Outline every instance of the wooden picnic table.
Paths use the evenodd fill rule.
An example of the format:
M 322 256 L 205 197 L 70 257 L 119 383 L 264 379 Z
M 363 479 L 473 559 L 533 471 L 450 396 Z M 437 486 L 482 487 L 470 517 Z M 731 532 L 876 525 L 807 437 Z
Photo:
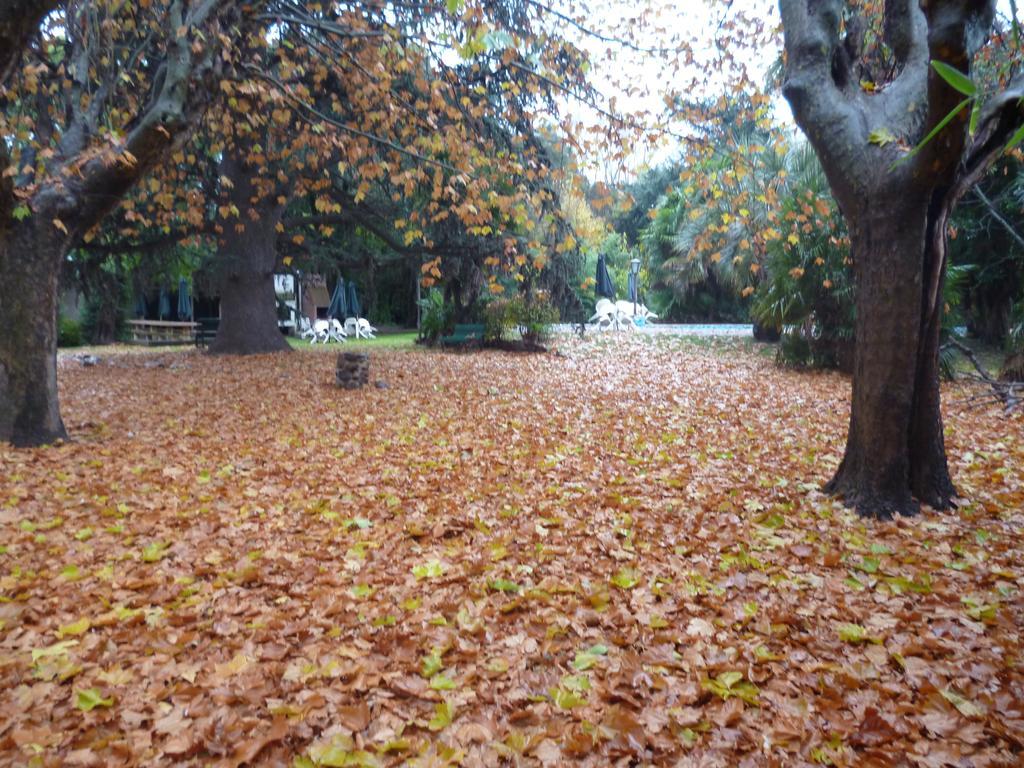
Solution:
M 193 344 L 198 324 L 194 322 L 180 321 L 140 320 L 129 320 L 128 325 L 132 333 L 131 343 L 145 345 L 164 345 Z

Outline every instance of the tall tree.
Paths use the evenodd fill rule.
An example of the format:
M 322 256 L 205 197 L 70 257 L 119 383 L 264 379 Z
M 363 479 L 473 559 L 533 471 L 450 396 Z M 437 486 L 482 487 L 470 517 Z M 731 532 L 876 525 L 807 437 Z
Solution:
M 9 62 L 2 60 L 5 88 L 0 97 L 0 269 L 0 326 L 9 330 L 0 335 L 0 439 L 19 445 L 47 443 L 66 435 L 58 405 L 56 374 L 57 279 L 65 254 L 114 207 L 132 185 L 162 159 L 187 132 L 207 102 L 224 56 L 221 31 L 241 22 L 236 3 L 210 0 L 188 3 L 181 0 L 133 4 L 66 1 L 44 20 L 38 4 L 30 4 L 37 27 L 22 29 L 12 40 L 21 46 Z
M 995 16 L 995 0 L 887 0 L 884 5 L 824 0 L 780 0 L 786 55 L 784 92 L 798 123 L 815 148 L 848 226 L 855 277 L 857 310 L 852 409 L 845 455 L 827 490 L 839 494 L 863 516 L 885 517 L 917 513 L 920 501 L 939 509 L 949 508 L 955 496 L 944 445 L 938 377 L 938 353 L 949 215 L 956 203 L 1001 152 L 1024 120 L 1024 80 L 1004 69 L 999 91 L 985 102 L 969 132 L 969 109 L 957 108 L 974 86 L 968 78 L 975 54 L 989 42 Z M 887 67 L 872 66 L 868 58 L 889 55 L 864 44 L 869 30 L 880 34 L 892 56 Z M 961 72 L 960 81 L 942 65 Z

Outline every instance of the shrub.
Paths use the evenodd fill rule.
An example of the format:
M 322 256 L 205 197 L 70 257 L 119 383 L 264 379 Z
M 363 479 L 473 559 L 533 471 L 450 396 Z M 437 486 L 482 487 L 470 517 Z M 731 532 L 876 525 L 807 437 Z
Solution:
M 515 300 L 511 300 L 503 298 L 497 298 L 488 303 L 484 309 L 484 339 L 488 342 L 494 342 L 507 340 L 518 323 Z
M 78 321 L 67 318 L 60 318 L 58 326 L 58 347 L 77 347 L 82 345 L 82 335 L 81 326 Z
M 1024 299 L 1014 306 L 1011 317 L 1011 325 L 1006 344 L 1006 357 L 1000 372 L 1000 379 L 1007 381 L 1024 381 Z
M 779 364 L 789 367 L 800 368 L 810 367 L 812 363 L 812 353 L 809 341 L 799 328 L 786 331 L 781 337 L 776 359 Z
M 86 300 L 80 322 L 81 336 L 88 344 L 109 344 L 125 337 L 126 323 L 123 296 L 124 292 L 118 287 L 109 294 L 95 294 Z
M 420 300 L 419 305 L 422 311 L 420 321 L 420 338 L 429 345 L 436 344 L 439 337 L 450 330 L 453 317 L 452 309 L 445 304 L 443 294 L 440 290 L 432 289 Z
M 813 315 L 804 324 L 792 327 L 782 334 L 776 360 L 780 364 L 788 367 L 838 369 L 845 372 L 852 372 L 853 358 L 853 335 L 831 334 L 825 333 L 821 326 L 815 323 Z
M 538 292 L 525 301 L 521 296 L 512 301 L 516 306 L 516 317 L 523 340 L 528 345 L 535 345 L 546 339 L 550 333 L 550 326 L 559 319 L 557 309 L 552 305 L 548 296 L 544 293 Z

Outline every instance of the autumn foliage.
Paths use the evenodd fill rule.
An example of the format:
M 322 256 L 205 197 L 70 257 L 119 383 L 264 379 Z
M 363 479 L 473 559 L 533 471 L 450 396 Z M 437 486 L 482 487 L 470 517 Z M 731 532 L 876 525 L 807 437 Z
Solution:
M 66 765 L 350 765 L 643 764 L 800 765 L 1016 765 L 1024 736 L 1020 645 L 1024 443 L 1021 416 L 963 410 L 956 387 L 944 397 L 953 471 L 966 500 L 956 512 L 910 522 L 864 523 L 818 490 L 840 459 L 849 401 L 849 384 L 839 376 L 782 373 L 763 357 L 732 348 L 638 339 L 611 344 L 561 343 L 561 356 L 455 355 L 398 351 L 373 353 L 371 376 L 389 385 L 353 393 L 333 388 L 331 354 L 217 360 L 193 353 L 106 358 L 96 367 L 61 363 L 62 396 L 72 443 L 31 450 L 0 449 L 0 756 L 12 764 Z

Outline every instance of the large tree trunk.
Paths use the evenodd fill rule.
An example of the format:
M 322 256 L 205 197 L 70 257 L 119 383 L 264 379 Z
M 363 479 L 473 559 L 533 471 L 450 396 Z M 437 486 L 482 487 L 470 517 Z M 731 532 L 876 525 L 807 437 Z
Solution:
M 241 157 L 243 150 L 233 150 L 220 163 L 220 174 L 230 180 L 224 191 L 226 203 L 239 214 L 222 223 L 223 231 L 218 234 L 217 269 L 221 317 L 216 337 L 209 349 L 211 353 L 243 355 L 288 351 L 290 347 L 278 326 L 275 290 L 273 276 L 277 260 L 276 244 L 277 228 L 285 207 L 254 178 L 259 169 L 247 165 Z
M 226 230 L 218 247 L 218 282 L 221 318 L 216 337 L 209 347 L 211 353 L 243 355 L 286 351 L 291 348 L 278 326 L 275 290 L 273 276 L 277 259 L 275 225 L 280 219 L 279 209 L 275 216 L 273 211 L 256 221 L 246 221 L 244 233 Z
M 857 293 L 856 338 L 851 416 L 845 454 L 837 472 L 825 489 L 841 495 L 846 503 L 864 514 L 885 518 L 897 513 L 908 515 L 918 511 L 910 490 L 910 428 L 915 399 L 915 378 L 920 336 L 923 256 L 927 210 L 925 203 L 906 205 L 895 215 L 892 200 L 875 199 L 864 211 L 848 215 Z
M 964 192 L 977 182 L 1024 120 L 1024 77 L 1015 78 L 1004 90 L 985 100 L 968 143 L 968 107 L 962 96 L 931 63 L 936 60 L 968 74 L 974 54 L 988 38 L 995 15 L 995 0 L 966 3 L 959 0 L 886 0 L 881 8 L 867 9 L 848 0 L 779 0 L 787 54 L 784 92 L 797 121 L 816 150 L 849 228 L 854 262 L 857 312 L 852 408 L 846 453 L 827 489 L 838 493 L 862 515 L 880 517 L 917 512 L 919 500 L 938 508 L 950 507 L 955 493 L 946 462 L 940 407 L 938 364 L 948 215 Z M 875 91 L 865 92 L 858 76 L 866 26 L 857 15 L 882 11 L 883 38 L 894 58 L 890 75 Z
M 56 369 L 58 281 L 60 265 L 66 250 L 64 239 L 47 217 L 35 215 L 6 231 L 0 231 L 0 328 L 4 329 L 0 334 L 0 440 L 19 446 L 42 445 L 67 436 L 59 411 Z

